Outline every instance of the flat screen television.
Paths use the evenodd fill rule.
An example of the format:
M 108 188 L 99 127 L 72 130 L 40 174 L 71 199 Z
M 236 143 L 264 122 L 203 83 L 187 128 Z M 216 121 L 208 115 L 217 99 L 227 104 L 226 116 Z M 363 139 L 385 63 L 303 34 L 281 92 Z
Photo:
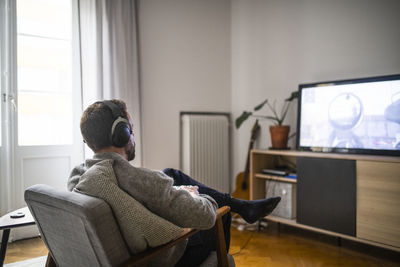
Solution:
M 309 151 L 343 153 L 366 154 L 400 156 L 400 75 L 395 75 L 376 77 L 313 83 L 299 85 L 297 136 L 297 149 L 301 151 Z

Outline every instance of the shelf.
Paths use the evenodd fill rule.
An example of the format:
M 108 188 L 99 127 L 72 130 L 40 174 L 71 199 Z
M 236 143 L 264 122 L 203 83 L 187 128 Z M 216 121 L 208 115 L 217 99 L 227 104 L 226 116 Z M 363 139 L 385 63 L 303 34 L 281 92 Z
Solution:
M 264 219 L 265 219 L 276 222 L 282 223 L 288 225 L 296 226 L 300 225 L 296 222 L 296 219 L 288 219 L 277 216 L 271 215 L 264 217 Z
M 270 215 L 263 218 L 270 221 L 271 221 L 288 225 L 299 228 L 316 232 L 345 239 L 363 243 L 380 247 L 400 252 L 400 248 L 382 243 L 364 239 L 363 238 L 355 237 L 330 231 L 302 224 L 296 222 L 296 219 L 288 219 L 276 216 Z
M 254 175 L 256 176 L 254 177 L 261 179 L 273 180 L 278 181 L 292 183 L 297 183 L 297 179 L 287 178 L 280 176 L 269 175 L 265 174 L 258 173 Z
M 351 154 L 347 154 L 320 152 L 299 151 L 295 150 L 283 150 L 251 149 L 251 153 L 280 156 L 303 157 L 327 158 L 338 159 L 360 160 L 371 161 L 378 161 L 400 163 L 400 157 L 396 156 L 389 156 L 373 155 Z

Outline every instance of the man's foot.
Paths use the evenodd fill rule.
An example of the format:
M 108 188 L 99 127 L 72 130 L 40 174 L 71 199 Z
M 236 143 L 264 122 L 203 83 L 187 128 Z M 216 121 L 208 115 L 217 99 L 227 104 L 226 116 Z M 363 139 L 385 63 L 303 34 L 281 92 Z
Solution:
M 273 211 L 280 201 L 282 197 L 271 197 L 271 198 L 259 200 L 249 201 L 245 201 L 248 202 L 244 205 L 239 213 L 245 221 L 251 224 L 264 217 L 268 215 Z

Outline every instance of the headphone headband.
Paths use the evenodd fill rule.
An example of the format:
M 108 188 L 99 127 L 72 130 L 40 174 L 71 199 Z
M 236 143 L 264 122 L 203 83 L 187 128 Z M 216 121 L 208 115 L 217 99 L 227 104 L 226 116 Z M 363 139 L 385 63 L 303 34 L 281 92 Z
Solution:
M 125 118 L 124 117 L 120 109 L 116 104 L 109 100 L 105 100 L 101 102 L 104 103 L 111 111 L 114 119 L 118 118 L 119 117 Z

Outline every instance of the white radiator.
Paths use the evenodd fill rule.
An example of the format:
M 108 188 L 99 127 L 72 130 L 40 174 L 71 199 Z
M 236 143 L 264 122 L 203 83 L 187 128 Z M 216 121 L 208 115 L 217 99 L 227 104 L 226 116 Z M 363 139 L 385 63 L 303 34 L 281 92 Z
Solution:
M 198 181 L 208 186 L 223 192 L 230 193 L 230 149 L 229 118 L 227 115 L 213 114 L 181 114 L 181 169 L 187 174 Z

